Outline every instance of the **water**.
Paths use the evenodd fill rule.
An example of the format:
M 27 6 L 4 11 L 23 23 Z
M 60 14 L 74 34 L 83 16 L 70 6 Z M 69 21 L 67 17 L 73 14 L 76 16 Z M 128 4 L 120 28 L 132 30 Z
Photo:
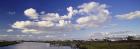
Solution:
M 42 43 L 30 42 L 25 42 L 23 43 L 22 43 L 14 45 L 4 47 L 0 47 L 0 49 L 73 49 L 71 47 L 67 46 L 59 46 L 59 47 L 57 46 L 53 46 L 53 47 L 49 45 L 51 44 L 47 43 Z

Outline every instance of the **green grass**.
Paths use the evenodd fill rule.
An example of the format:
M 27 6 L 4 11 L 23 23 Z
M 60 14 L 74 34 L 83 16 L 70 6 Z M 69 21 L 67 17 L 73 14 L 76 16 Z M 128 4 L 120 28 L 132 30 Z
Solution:
M 76 47 L 80 49 L 140 49 L 140 40 L 129 40 L 131 41 L 127 40 L 113 41 L 85 41 L 79 40 L 76 40 L 72 41 L 52 41 L 47 43 L 51 43 L 52 45 L 59 44 L 61 46 L 66 46 L 64 45 L 69 46 Z
M 94 43 L 88 43 L 80 44 L 79 48 L 82 49 L 140 49 L 140 43 L 126 43 L 128 42 L 122 43 L 104 43 L 106 42 L 102 43 L 96 43 L 92 42 Z

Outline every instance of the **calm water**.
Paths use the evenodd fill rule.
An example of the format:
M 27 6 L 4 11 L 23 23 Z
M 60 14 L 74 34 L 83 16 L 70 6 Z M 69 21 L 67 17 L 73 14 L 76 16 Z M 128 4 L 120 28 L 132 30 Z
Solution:
M 5 47 L 0 47 L 0 49 L 73 49 L 70 47 L 66 46 L 62 46 L 56 47 L 58 46 L 53 46 L 53 47 L 49 45 L 51 44 L 47 43 L 42 43 L 30 42 L 26 42 L 18 44 Z

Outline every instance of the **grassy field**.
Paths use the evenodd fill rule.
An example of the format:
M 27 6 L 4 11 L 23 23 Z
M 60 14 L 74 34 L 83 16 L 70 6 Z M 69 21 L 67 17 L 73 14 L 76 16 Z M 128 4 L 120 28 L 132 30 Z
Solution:
M 5 42 L 0 42 L 0 47 L 8 46 L 11 45 L 18 44 L 20 42 L 11 41 L 13 42 L 3 41 Z
M 49 42 L 52 43 L 54 46 L 55 44 L 58 45 L 59 44 L 61 46 L 67 46 L 76 47 L 80 49 L 140 49 L 140 41 L 111 41 L 113 42 L 109 41 L 57 41 L 53 42 Z
M 79 48 L 82 49 L 140 49 L 140 43 L 129 43 L 131 42 L 127 43 L 127 42 L 116 43 L 112 42 L 114 43 L 108 43 L 104 42 L 100 43 L 96 42 L 97 43 L 93 42 L 95 43 L 84 43 L 79 45 Z

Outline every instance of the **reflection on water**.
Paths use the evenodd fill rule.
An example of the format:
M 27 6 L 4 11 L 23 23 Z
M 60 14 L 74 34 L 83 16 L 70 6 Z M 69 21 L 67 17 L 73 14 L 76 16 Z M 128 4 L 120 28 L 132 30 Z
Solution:
M 0 49 L 71 49 L 71 47 L 67 46 L 63 46 L 55 47 L 57 46 L 52 47 L 51 48 L 49 43 L 42 43 L 30 42 L 25 42 L 23 43 L 22 43 L 10 46 L 4 47 L 0 47 Z

